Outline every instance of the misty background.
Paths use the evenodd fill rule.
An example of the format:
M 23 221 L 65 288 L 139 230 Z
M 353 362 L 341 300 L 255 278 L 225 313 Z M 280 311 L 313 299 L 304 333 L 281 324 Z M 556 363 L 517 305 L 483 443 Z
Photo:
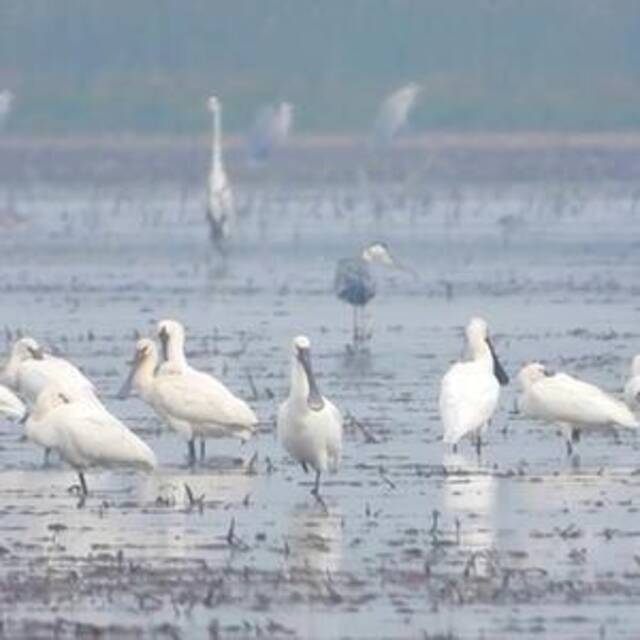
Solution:
M 384 0 L 252 0 L 216 1 L 138 0 L 134 2 L 2 0 L 0 7 L 0 87 L 16 93 L 15 108 L 6 131 L 25 134 L 107 132 L 191 133 L 202 131 L 209 121 L 202 106 L 207 95 L 216 92 L 225 105 L 225 130 L 246 130 L 258 105 L 284 99 L 296 104 L 296 130 L 314 132 L 361 132 L 369 129 L 379 101 L 391 90 L 408 81 L 421 82 L 425 90 L 410 126 L 415 130 L 630 130 L 640 126 L 640 4 L 635 0 L 475 0 Z

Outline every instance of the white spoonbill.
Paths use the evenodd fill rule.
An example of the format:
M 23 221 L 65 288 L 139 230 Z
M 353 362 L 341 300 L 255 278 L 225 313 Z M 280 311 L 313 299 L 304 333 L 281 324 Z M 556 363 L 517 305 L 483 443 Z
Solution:
M 326 398 L 320 394 L 314 375 L 311 363 L 310 342 L 306 336 L 298 336 L 292 340 L 291 367 L 291 384 L 288 398 L 280 405 L 277 420 L 278 437 L 283 447 L 303 468 L 306 473 L 309 465 L 316 472 L 316 476 L 312 494 L 320 500 L 320 475 L 328 471 L 336 472 L 341 461 L 343 419 L 338 409 Z
M 627 404 L 634 412 L 640 410 L 640 353 L 633 358 L 631 368 L 631 376 L 627 382 L 624 389 L 624 397 Z
M 3 381 L 14 391 L 24 397 L 31 403 L 35 403 L 41 391 L 49 384 L 53 382 L 59 383 L 67 389 L 75 389 L 79 392 L 84 393 L 98 403 L 93 383 L 76 367 L 65 359 L 45 353 L 37 341 L 30 337 L 24 337 L 14 343 L 9 360 L 5 366 L 2 376 Z
M 163 321 L 160 325 L 159 335 L 165 352 L 169 358 L 154 374 L 158 360 L 157 350 L 152 341 L 145 339 L 138 341 L 130 375 L 119 394 L 120 399 L 126 397 L 133 385 L 141 396 L 172 429 L 187 438 L 189 442 L 188 454 L 191 464 L 195 462 L 195 438 L 236 437 L 246 442 L 254 433 L 258 423 L 256 415 L 246 403 L 234 395 L 220 382 L 210 375 L 192 368 L 187 362 L 182 347 L 184 340 L 184 332 L 181 325 L 174 321 Z M 202 446 L 201 455 L 205 452 Z
M 213 115 L 213 121 L 211 151 L 211 162 L 208 183 L 208 196 L 206 216 L 210 229 L 211 243 L 220 250 L 224 249 L 224 244 L 230 236 L 231 228 L 235 221 L 235 208 L 233 194 L 229 180 L 224 167 L 222 158 L 221 103 L 217 97 L 211 96 L 208 101 L 208 106 Z
M 487 322 L 481 318 L 473 317 L 466 326 L 466 338 L 473 358 L 469 361 L 456 363 L 450 368 L 442 379 L 439 402 L 440 414 L 444 429 L 444 442 L 453 445 L 454 450 L 461 439 L 468 436 L 474 441 L 479 454 L 482 445 L 481 437 L 497 407 L 501 385 L 508 385 L 509 379 L 499 361 L 488 334 Z
M 27 437 L 34 442 L 57 451 L 63 460 L 77 471 L 82 495 L 86 496 L 88 492 L 84 473 L 88 468 L 99 467 L 133 466 L 148 470 L 156 469 L 157 463 L 155 455 L 149 446 L 104 408 L 88 400 L 74 390 L 70 391 L 59 385 L 51 384 L 42 391 L 25 425 Z
M 564 373 L 550 373 L 542 364 L 535 362 L 523 367 L 518 376 L 523 391 L 518 400 L 518 409 L 528 416 L 559 424 L 566 442 L 568 455 L 572 453 L 574 443 L 579 441 L 581 430 L 598 430 L 617 426 L 638 429 L 640 425 L 628 407 L 623 403 L 594 385 L 584 382 Z
M 13 392 L 3 385 L 0 385 L 0 414 L 11 420 L 22 420 L 26 414 L 26 408 L 21 399 L 16 396 Z

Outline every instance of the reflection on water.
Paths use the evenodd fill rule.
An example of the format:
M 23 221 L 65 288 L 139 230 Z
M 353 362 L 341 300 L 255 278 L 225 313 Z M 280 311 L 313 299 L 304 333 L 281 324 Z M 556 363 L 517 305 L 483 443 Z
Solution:
M 495 543 L 496 529 L 496 506 L 499 483 L 497 478 L 473 456 L 466 456 L 459 453 L 446 453 L 443 458 L 443 465 L 447 470 L 442 489 L 442 510 L 451 519 L 460 518 L 461 530 L 460 540 L 463 545 L 473 547 L 490 547 Z

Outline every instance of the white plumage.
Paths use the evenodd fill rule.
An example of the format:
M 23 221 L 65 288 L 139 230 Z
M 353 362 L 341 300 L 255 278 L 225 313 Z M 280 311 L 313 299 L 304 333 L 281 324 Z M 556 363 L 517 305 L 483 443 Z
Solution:
M 35 403 L 42 390 L 51 383 L 59 383 L 67 389 L 73 389 L 98 403 L 94 385 L 79 369 L 65 359 L 44 353 L 43 348 L 32 338 L 26 337 L 18 340 L 13 345 L 11 354 L 2 374 L 2 379 L 11 389 L 25 398 L 31 403 Z
M 386 97 L 379 109 L 373 127 L 373 143 L 381 145 L 390 144 L 407 121 L 411 111 L 414 107 L 421 89 L 420 85 L 413 82 L 403 86 Z
M 177 321 L 165 320 L 158 324 L 158 334 L 163 346 L 165 360 L 155 372 L 158 361 L 158 353 L 154 343 L 146 338 L 138 341 L 131 375 L 119 397 L 128 394 L 128 387 L 133 385 L 142 397 L 171 428 L 189 440 L 189 455 L 191 462 L 195 461 L 194 438 L 236 437 L 246 442 L 254 433 L 259 422 L 252 409 L 212 375 L 196 370 L 188 364 L 184 352 L 184 329 Z
M 518 400 L 519 410 L 531 417 L 557 423 L 561 426 L 570 454 L 573 441 L 578 441 L 580 430 L 596 430 L 616 426 L 637 429 L 640 425 L 628 407 L 623 403 L 594 385 L 584 382 L 564 373 L 550 374 L 541 363 L 530 363 L 521 370 L 518 377 L 522 388 L 522 393 Z
M 478 450 L 481 445 L 481 437 L 497 407 L 501 384 L 506 384 L 508 379 L 498 360 L 488 335 L 487 324 L 482 318 L 472 318 L 466 327 L 466 336 L 472 356 L 471 361 L 455 363 L 442 378 L 439 402 L 440 414 L 444 429 L 444 442 L 455 446 L 463 437 L 470 437 L 475 440 Z
M 37 444 L 56 450 L 64 461 L 74 468 L 79 474 L 82 493 L 86 495 L 87 489 L 83 473 L 87 469 L 94 467 L 132 466 L 148 470 L 154 469 L 157 465 L 155 454 L 146 444 L 120 421 L 103 407 L 89 401 L 83 396 L 56 384 L 51 384 L 42 391 L 25 425 L 25 430 L 28 438 Z
M 625 401 L 630 408 L 634 411 L 640 410 L 640 354 L 634 357 L 631 366 L 631 375 L 624 388 L 624 395 Z
M 267 160 L 274 150 L 284 144 L 288 139 L 292 131 L 294 109 L 291 103 L 284 101 L 274 105 L 268 105 L 260 109 L 257 113 L 251 130 L 249 134 L 249 149 L 252 159 L 257 162 Z
M 313 491 L 314 495 L 319 496 L 320 475 L 328 471 L 336 472 L 341 461 L 343 419 L 338 409 L 326 398 L 319 393 L 311 365 L 309 340 L 304 336 L 299 336 L 293 339 L 291 361 L 291 384 L 288 398 L 280 405 L 277 423 L 279 440 L 286 451 L 307 470 L 307 466 L 311 466 L 316 472 L 316 480 Z
M 26 408 L 22 400 L 15 395 L 11 390 L 4 386 L 0 385 L 0 414 L 11 420 L 22 420 L 26 413 Z
M 235 221 L 235 207 L 232 189 L 222 161 L 222 132 L 221 113 L 222 109 L 220 101 L 216 96 L 209 97 L 208 105 L 213 115 L 213 121 L 211 151 L 211 164 L 208 182 L 207 219 L 209 223 L 211 242 L 220 249 L 230 235 L 232 227 Z

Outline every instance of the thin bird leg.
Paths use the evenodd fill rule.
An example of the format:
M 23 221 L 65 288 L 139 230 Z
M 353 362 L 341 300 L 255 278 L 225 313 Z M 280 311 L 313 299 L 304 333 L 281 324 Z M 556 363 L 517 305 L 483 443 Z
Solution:
M 475 442 L 475 446 L 477 455 L 481 457 L 482 443 L 481 434 L 478 432 Z
M 567 439 L 566 442 L 567 455 L 569 458 L 572 454 L 573 452 L 573 445 L 570 439 Z
M 196 462 L 195 438 L 191 438 L 188 442 L 188 460 L 190 466 L 194 466 Z
M 357 306 L 353 305 L 353 340 L 354 346 L 356 346 L 358 342 L 358 323 L 357 310 Z
M 206 442 L 204 438 L 201 438 L 200 443 L 200 460 L 202 463 L 205 459 L 206 453 Z
M 44 451 L 44 454 L 43 467 L 48 467 L 50 463 L 50 459 L 51 449 L 52 448 L 46 447 Z
M 317 470 L 314 486 L 311 493 L 315 498 L 317 502 L 321 505 L 325 514 L 329 514 L 328 508 L 324 500 L 321 496 L 319 492 L 320 486 L 320 480 L 321 472 Z
M 88 495 L 88 488 L 86 482 L 85 477 L 83 472 L 78 472 L 78 475 L 80 483 L 81 495 L 86 496 Z

